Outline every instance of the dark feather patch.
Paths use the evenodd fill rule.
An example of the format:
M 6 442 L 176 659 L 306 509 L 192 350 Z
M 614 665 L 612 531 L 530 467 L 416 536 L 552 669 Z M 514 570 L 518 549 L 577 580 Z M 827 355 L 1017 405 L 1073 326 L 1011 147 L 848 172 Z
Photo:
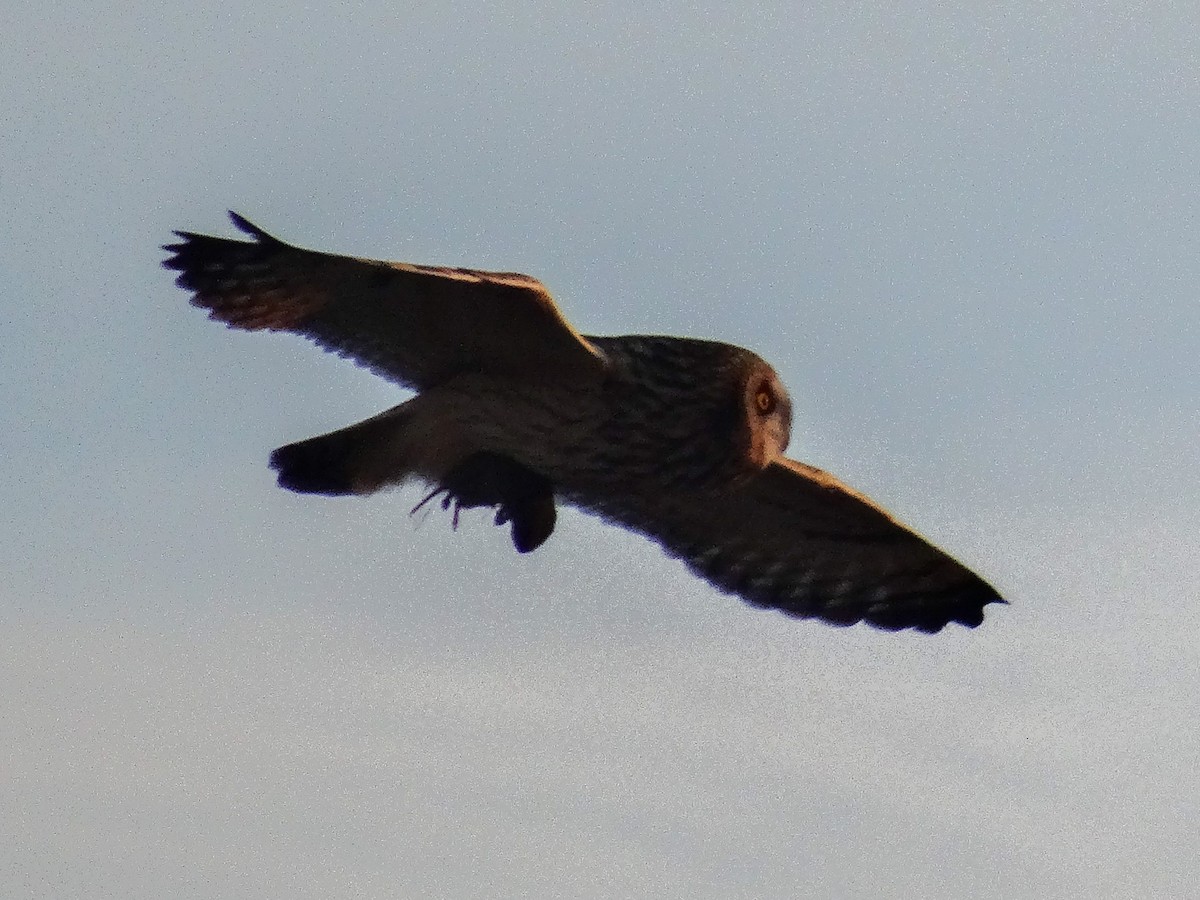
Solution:
M 352 438 L 340 431 L 277 448 L 270 456 L 270 467 L 278 473 L 278 484 L 283 488 L 300 493 L 336 496 L 354 493 L 351 464 L 354 442 Z

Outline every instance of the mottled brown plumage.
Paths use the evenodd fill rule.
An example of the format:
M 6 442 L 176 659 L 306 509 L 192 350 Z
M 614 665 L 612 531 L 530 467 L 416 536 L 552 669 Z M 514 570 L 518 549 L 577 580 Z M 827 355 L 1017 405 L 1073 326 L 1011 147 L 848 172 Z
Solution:
M 231 212 L 249 242 L 181 232 L 165 263 L 196 304 L 232 327 L 296 332 L 418 393 L 415 397 L 367 421 L 277 449 L 270 459 L 283 487 L 307 494 L 364 494 L 414 478 L 433 485 L 445 508 L 495 506 L 497 524 L 510 523 L 516 549 L 528 553 L 554 531 L 556 498 L 647 535 L 715 586 L 755 604 L 840 625 L 863 621 L 881 628 L 936 632 L 950 622 L 976 627 L 987 604 L 1003 601 L 985 581 L 828 474 L 784 457 L 791 425 L 791 401 L 772 368 L 750 351 L 723 343 L 662 336 L 585 337 L 570 327 L 541 283 L 525 275 L 389 263 L 315 252 L 288 245 Z

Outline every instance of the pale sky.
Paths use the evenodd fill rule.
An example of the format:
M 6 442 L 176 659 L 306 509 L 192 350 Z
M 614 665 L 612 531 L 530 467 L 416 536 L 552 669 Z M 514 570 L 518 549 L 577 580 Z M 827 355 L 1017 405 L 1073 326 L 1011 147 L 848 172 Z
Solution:
M 955 898 L 1184 897 L 1200 876 L 1200 475 L 1200 8 L 1193 3 L 817 4 L 444 4 L 245 3 L 50 3 L 7 15 L 0 39 L 0 455 L 0 895 L 16 897 L 420 897 Z M 404 399 L 404 392 L 293 337 L 236 334 L 208 322 L 158 265 L 173 227 L 228 234 L 227 207 L 295 243 L 361 255 L 527 272 L 543 279 L 585 333 L 679 333 L 752 347 L 777 368 L 797 404 L 790 454 L 833 471 L 976 569 L 1012 600 L 977 628 L 924 636 L 797 622 L 716 593 L 644 540 L 569 511 L 544 549 L 520 558 L 485 513 L 409 519 L 417 488 L 361 500 L 293 496 L 276 488 L 265 461 L 273 447 L 353 422 Z

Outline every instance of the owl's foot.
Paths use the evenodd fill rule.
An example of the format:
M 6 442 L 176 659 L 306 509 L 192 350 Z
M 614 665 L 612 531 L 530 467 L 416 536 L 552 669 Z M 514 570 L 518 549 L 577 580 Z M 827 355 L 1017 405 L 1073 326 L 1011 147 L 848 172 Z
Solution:
M 522 553 L 530 552 L 540 546 L 552 534 L 556 521 L 553 486 L 546 478 L 505 456 L 488 452 L 480 452 L 469 457 L 444 475 L 440 484 L 414 507 L 413 514 L 439 495 L 442 509 L 453 509 L 452 526 L 457 529 L 461 509 L 489 506 L 496 506 L 495 525 L 511 524 L 511 535 L 515 548 Z

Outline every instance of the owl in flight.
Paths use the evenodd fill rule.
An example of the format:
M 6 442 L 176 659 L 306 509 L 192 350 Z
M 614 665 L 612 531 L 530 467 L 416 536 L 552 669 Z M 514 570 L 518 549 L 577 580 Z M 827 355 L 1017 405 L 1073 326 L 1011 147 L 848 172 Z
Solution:
M 1005 602 L 979 577 L 894 519 L 888 512 L 823 471 L 785 457 L 791 426 L 791 400 L 772 368 L 751 351 L 723 343 L 664 336 L 585 337 L 567 323 L 543 284 L 530 276 L 369 260 L 311 251 L 282 242 L 233 212 L 230 217 L 250 242 L 179 231 L 164 263 L 197 305 L 232 328 L 292 331 L 417 393 L 412 399 L 353 426 L 278 448 L 269 459 L 282 487 L 306 494 L 363 495 L 416 478 L 430 485 L 444 508 L 490 507 L 521 553 L 537 549 L 555 529 L 556 501 L 565 502 L 649 537 L 715 587 L 757 605 L 842 626 L 862 621 L 883 629 L 937 632 L 950 622 L 976 627 L 988 603 Z

